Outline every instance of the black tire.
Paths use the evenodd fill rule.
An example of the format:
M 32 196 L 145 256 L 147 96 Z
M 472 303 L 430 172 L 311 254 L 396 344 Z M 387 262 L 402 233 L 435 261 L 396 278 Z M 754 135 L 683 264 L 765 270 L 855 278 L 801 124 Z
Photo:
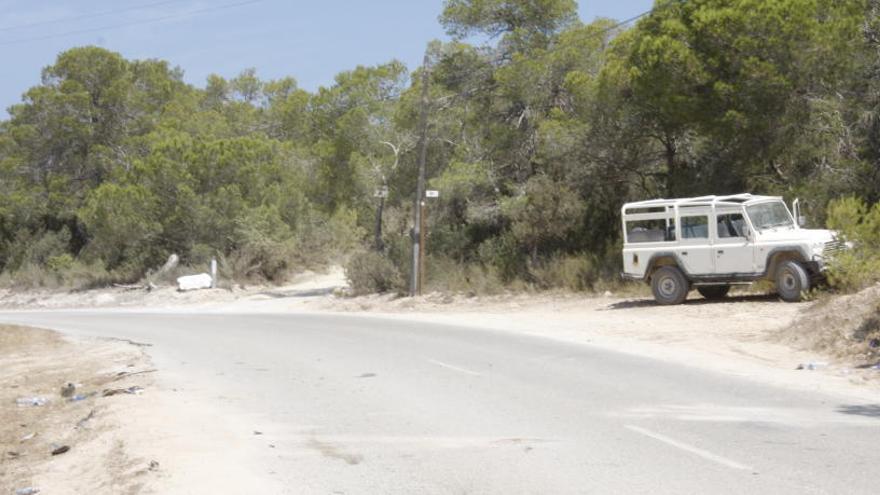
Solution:
M 801 302 L 803 294 L 809 291 L 811 287 L 810 278 L 806 269 L 797 261 L 789 260 L 782 263 L 777 270 L 775 278 L 776 289 L 781 299 L 787 302 Z
M 706 299 L 713 300 L 722 299 L 727 295 L 731 288 L 729 285 L 715 285 L 711 286 L 702 286 L 697 288 L 698 292 Z
M 653 273 L 651 280 L 652 291 L 656 302 L 662 305 L 673 305 L 680 304 L 686 300 L 690 288 L 689 283 L 680 269 L 673 266 L 663 266 Z

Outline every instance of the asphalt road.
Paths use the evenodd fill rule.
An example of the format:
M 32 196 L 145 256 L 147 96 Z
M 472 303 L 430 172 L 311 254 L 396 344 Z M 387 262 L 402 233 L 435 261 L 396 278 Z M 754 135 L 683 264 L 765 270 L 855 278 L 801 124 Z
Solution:
M 1 322 L 32 324 L 80 335 L 120 337 L 154 345 L 148 349 L 167 386 L 179 387 L 216 401 L 225 416 L 247 419 L 266 431 L 260 441 L 273 442 L 258 463 L 290 493 L 499 493 L 719 493 L 876 493 L 880 448 L 880 400 L 873 404 L 764 386 L 744 379 L 591 347 L 503 332 L 344 316 L 49 312 L 0 314 Z

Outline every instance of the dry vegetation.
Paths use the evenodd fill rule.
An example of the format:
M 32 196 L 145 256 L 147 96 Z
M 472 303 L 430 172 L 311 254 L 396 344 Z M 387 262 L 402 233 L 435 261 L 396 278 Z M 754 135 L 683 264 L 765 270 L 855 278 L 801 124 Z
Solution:
M 781 330 L 776 336 L 780 341 L 802 349 L 818 352 L 831 357 L 853 363 L 858 366 L 868 367 L 877 364 L 880 359 L 880 283 L 854 294 L 844 295 L 827 295 L 819 299 L 807 309 L 790 325 Z

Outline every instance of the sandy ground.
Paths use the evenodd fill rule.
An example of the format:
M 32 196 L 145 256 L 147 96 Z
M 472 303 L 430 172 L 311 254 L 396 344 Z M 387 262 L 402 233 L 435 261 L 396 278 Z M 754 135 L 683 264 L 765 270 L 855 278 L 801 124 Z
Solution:
M 42 493 L 92 493 L 96 490 L 106 493 L 143 493 L 163 476 L 162 465 L 131 442 L 133 424 L 125 420 L 147 400 L 152 384 L 150 373 L 139 373 L 152 369 L 141 347 L 119 341 L 72 341 L 50 331 L 17 327 L 0 327 L 0 436 L 0 493 L 9 493 L 28 488 L 40 489 Z M 139 386 L 143 390 L 135 394 L 125 393 L 104 397 L 104 390 L 126 389 Z M 76 384 L 72 394 L 77 400 L 61 396 L 61 389 L 68 383 Z M 42 405 L 24 405 L 17 403 L 30 398 L 47 401 Z M 53 450 L 68 447 L 66 452 L 53 455 Z
M 44 494 L 60 494 L 277 493 L 279 489 L 259 474 L 259 467 L 251 464 L 252 447 L 241 441 L 241 433 L 250 425 L 237 425 L 219 415 L 210 405 L 187 396 L 187 391 L 163 387 L 161 373 L 154 370 L 147 355 L 148 347 L 138 343 L 96 339 L 72 339 L 47 330 L 2 325 L 0 334 L 0 493 L 5 494 L 29 488 L 37 489 Z M 61 390 L 68 382 L 77 385 L 74 394 L 87 397 L 74 401 L 61 396 Z M 43 405 L 18 405 L 18 398 L 40 397 L 48 401 Z M 130 389 L 137 393 L 121 393 L 105 396 L 106 390 Z M 66 452 L 53 456 L 54 449 L 69 447 Z

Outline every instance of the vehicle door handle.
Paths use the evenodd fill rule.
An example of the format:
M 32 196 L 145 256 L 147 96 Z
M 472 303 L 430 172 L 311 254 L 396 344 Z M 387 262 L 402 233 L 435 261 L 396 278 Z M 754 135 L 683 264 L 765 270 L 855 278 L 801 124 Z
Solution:
M 682 257 L 683 256 L 687 256 L 688 254 L 688 252 L 684 251 L 686 252 L 681 252 Z
M 725 253 L 724 252 L 723 250 L 718 250 L 717 253 L 717 255 L 721 255 Z

